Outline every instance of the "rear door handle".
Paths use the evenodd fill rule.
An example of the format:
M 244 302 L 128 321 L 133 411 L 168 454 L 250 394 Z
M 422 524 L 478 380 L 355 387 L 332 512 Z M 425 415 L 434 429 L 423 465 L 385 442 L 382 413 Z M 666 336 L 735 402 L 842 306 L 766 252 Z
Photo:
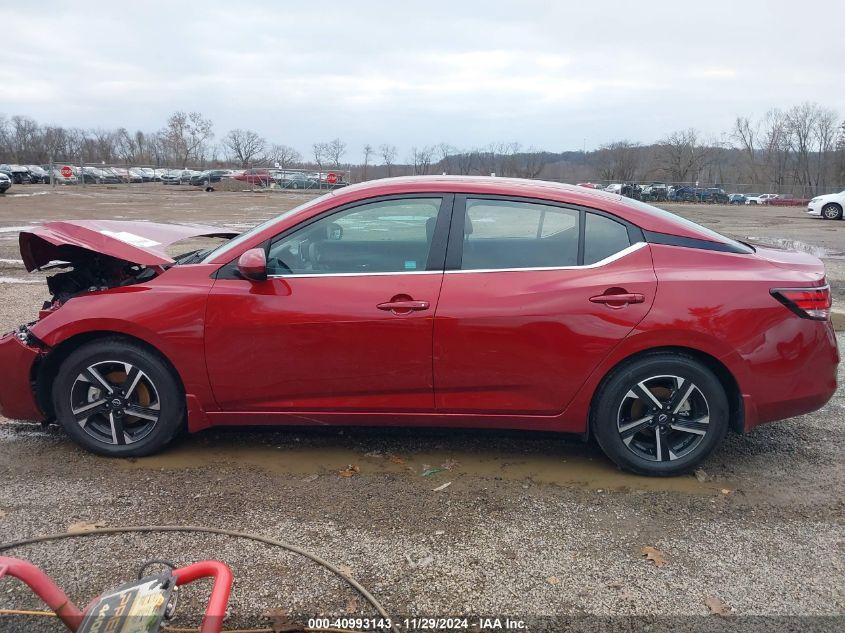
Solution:
M 386 311 L 420 311 L 429 309 L 430 303 L 427 301 L 403 300 L 405 301 L 393 301 L 382 303 L 377 305 L 378 309 Z
M 594 303 L 609 304 L 626 304 L 643 303 L 645 299 L 644 295 L 637 293 L 625 293 L 623 294 L 604 294 L 591 297 L 589 300 Z

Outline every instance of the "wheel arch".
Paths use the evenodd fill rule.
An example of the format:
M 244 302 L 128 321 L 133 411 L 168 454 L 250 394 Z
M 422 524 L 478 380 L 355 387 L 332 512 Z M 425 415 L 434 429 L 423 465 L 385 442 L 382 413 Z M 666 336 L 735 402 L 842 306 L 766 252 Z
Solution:
M 157 356 L 165 365 L 176 379 L 178 388 L 184 395 L 186 391 L 182 377 L 171 360 L 158 348 L 150 342 L 136 336 L 122 332 L 106 330 L 96 330 L 78 333 L 63 340 L 56 346 L 33 367 L 33 378 L 36 400 L 39 406 L 49 419 L 55 418 L 51 395 L 51 388 L 63 361 L 73 352 L 80 347 L 91 342 L 109 339 L 125 342 L 135 345 Z
M 592 433 L 592 413 L 595 407 L 596 399 L 602 388 L 612 376 L 634 362 L 653 355 L 664 354 L 683 355 L 691 358 L 699 362 L 713 372 L 725 391 L 730 409 L 729 428 L 738 433 L 744 433 L 745 414 L 744 403 L 739 385 L 735 377 L 725 364 L 713 355 L 694 348 L 676 345 L 668 345 L 644 349 L 633 353 L 621 359 L 606 371 L 597 385 L 590 399 L 588 421 L 588 433 Z

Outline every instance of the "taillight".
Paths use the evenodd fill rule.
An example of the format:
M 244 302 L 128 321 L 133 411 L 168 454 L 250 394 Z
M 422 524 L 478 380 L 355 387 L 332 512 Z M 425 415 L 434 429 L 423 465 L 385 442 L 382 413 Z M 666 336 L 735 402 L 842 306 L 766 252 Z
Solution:
M 829 285 L 819 287 L 799 288 L 776 288 L 771 290 L 772 296 L 801 317 L 818 320 L 826 320 L 830 318 L 832 299 Z

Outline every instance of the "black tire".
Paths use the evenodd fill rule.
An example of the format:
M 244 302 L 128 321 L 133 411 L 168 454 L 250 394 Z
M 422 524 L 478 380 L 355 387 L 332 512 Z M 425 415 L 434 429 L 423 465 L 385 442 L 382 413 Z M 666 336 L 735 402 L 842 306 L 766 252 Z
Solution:
M 607 456 L 623 469 L 642 475 L 670 476 L 689 472 L 704 460 L 723 440 L 729 425 L 729 405 L 724 389 L 716 376 L 705 366 L 692 357 L 681 353 L 655 353 L 643 356 L 614 370 L 603 382 L 597 391 L 591 413 L 591 429 L 599 445 Z M 647 394 L 642 391 L 642 384 L 665 408 L 658 409 L 653 402 L 646 404 Z M 679 406 L 688 408 L 672 411 L 675 396 L 683 398 L 687 391 L 691 391 Z M 652 443 L 654 452 L 650 453 Z
M 835 203 L 829 203 L 822 208 L 821 215 L 823 219 L 837 220 L 841 220 L 843 217 L 843 210 L 841 206 Z
M 52 400 L 57 419 L 76 443 L 97 454 L 118 457 L 136 457 L 155 453 L 171 442 L 185 427 L 185 400 L 178 380 L 166 362 L 154 352 L 120 338 L 106 338 L 83 345 L 74 351 L 62 362 L 53 385 Z M 106 391 L 105 384 L 97 381 L 96 377 L 104 378 L 114 391 L 110 394 Z M 138 373 L 139 377 L 131 386 L 126 386 Z M 122 431 L 120 440 L 116 435 L 115 428 Z M 146 418 L 132 416 L 134 410 Z M 130 394 L 123 399 L 121 389 Z M 81 419 L 81 413 L 88 413 L 87 418 Z M 113 405 L 120 399 L 123 405 Z

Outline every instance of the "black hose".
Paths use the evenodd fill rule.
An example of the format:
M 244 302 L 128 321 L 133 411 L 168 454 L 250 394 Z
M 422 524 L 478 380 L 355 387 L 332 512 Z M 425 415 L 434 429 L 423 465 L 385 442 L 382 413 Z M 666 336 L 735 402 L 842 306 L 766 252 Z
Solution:
M 223 529 L 198 526 L 139 526 L 91 529 L 83 532 L 71 532 L 59 533 L 18 540 L 0 544 L 0 552 L 28 545 L 72 538 L 130 533 L 171 532 L 206 533 L 240 538 L 282 548 L 307 558 L 329 570 L 345 581 L 362 595 L 382 617 L 391 622 L 391 626 L 394 632 L 399 633 L 396 624 L 376 598 L 364 587 L 353 578 L 333 564 L 310 552 L 293 544 L 258 535 Z

